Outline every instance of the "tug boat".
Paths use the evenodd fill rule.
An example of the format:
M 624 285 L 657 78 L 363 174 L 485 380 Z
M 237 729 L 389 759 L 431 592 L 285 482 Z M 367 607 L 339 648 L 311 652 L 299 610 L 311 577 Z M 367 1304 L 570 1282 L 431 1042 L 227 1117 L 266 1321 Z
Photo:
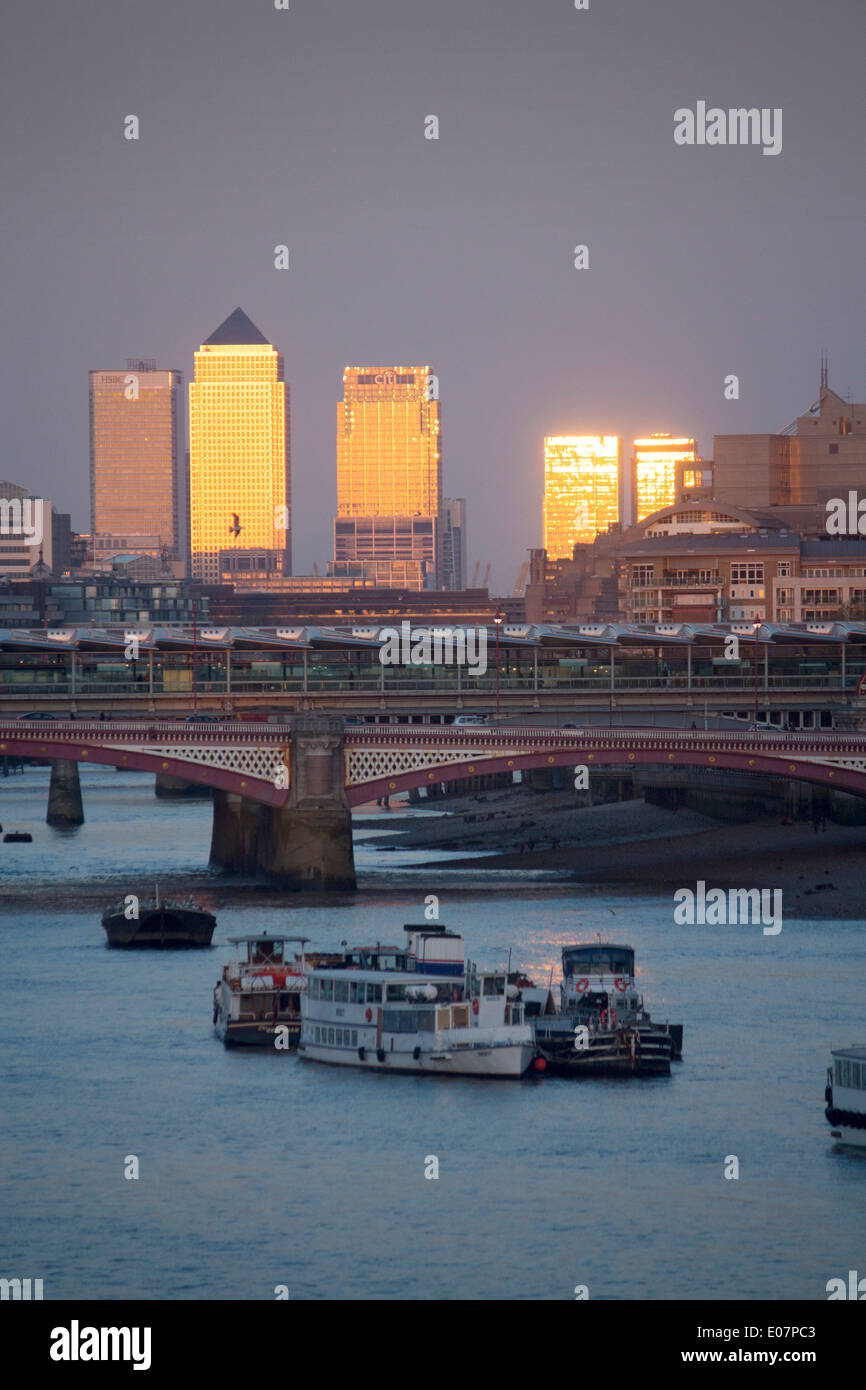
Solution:
M 858 1148 L 866 1148 L 866 1045 L 852 1045 L 846 1048 L 831 1049 L 832 1066 L 828 1068 L 825 1095 L 826 1106 L 825 1115 L 832 1128 L 832 1137 L 839 1143 Z
M 130 899 L 124 899 L 104 910 L 101 921 L 107 935 L 107 943 L 109 947 L 171 949 L 196 948 L 209 947 L 216 924 L 215 916 L 190 898 L 184 903 L 160 902 L 158 885 L 152 901 L 138 903 L 135 909 L 136 915 L 130 916 Z
M 551 1073 L 572 1076 L 669 1076 L 672 1059 L 682 1059 L 683 1025 L 653 1023 L 634 982 L 634 950 L 627 946 L 603 943 L 593 945 L 569 945 L 562 949 L 561 1009 L 554 1016 L 540 1015 L 533 1022 L 539 1057 Z
M 297 1047 L 301 1021 L 301 997 L 307 986 L 307 962 L 304 951 L 308 938 L 291 936 L 271 936 L 263 932 L 259 934 L 229 937 L 228 941 L 236 948 L 237 957 L 224 966 L 213 993 L 213 1021 L 215 1034 L 228 1046 L 257 1046 L 290 1051 Z M 289 962 L 285 952 L 288 943 L 300 943 L 300 955 Z
M 377 944 L 344 951 L 339 962 L 308 971 L 309 988 L 301 1000 L 302 1022 L 298 1056 L 306 1060 L 380 1071 L 516 1079 L 527 1071 L 535 1055 L 531 1025 L 525 1021 L 523 1003 L 517 1000 L 518 989 L 508 986 L 506 970 L 482 971 L 466 960 L 463 938 L 444 927 L 406 925 L 407 940 L 400 946 Z

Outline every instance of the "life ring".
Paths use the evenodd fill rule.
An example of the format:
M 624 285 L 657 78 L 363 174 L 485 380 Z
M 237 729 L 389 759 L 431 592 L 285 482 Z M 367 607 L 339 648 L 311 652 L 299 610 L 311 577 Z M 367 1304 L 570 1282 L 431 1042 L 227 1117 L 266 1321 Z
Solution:
M 479 1002 L 477 998 L 473 998 L 472 1003 L 472 1010 L 473 1014 L 477 1015 L 479 1011 Z
M 589 980 L 582 976 L 576 983 L 576 992 L 583 993 L 589 988 Z
M 369 1006 L 365 1012 L 365 1019 L 369 1024 L 372 1020 L 372 1010 Z

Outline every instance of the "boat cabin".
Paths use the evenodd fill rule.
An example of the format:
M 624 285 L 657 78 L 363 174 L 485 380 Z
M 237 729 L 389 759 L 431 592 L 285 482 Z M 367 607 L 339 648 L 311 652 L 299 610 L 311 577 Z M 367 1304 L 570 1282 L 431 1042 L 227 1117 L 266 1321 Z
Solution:
M 562 963 L 563 977 L 561 991 L 562 1009 L 564 1013 L 599 1014 L 611 1009 L 619 1019 L 634 1018 L 643 1010 L 643 999 L 636 989 L 634 981 L 634 949 L 629 947 L 610 943 L 597 943 L 592 945 L 571 945 L 562 949 Z

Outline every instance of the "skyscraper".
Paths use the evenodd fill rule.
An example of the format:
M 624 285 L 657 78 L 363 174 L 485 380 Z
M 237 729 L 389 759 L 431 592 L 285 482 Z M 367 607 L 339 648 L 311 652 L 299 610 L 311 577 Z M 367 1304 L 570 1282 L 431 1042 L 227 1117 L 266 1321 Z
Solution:
M 418 587 L 436 587 L 441 583 L 442 449 L 440 406 L 430 367 L 347 367 L 344 372 L 344 398 L 337 406 L 337 482 L 338 504 L 334 530 L 334 570 L 344 573 L 347 562 L 362 565 L 366 574 L 382 583 L 412 584 Z
M 190 385 L 190 547 L 193 578 L 217 583 L 223 576 L 240 583 L 291 571 L 291 522 L 289 389 L 285 382 L 283 359 L 239 307 L 216 329 L 195 354 L 195 379 Z
M 655 512 L 676 502 L 678 493 L 678 470 L 685 464 L 697 460 L 695 439 L 683 437 L 672 438 L 670 434 L 654 434 L 649 437 L 635 440 L 632 470 L 632 493 L 635 521 L 639 522 Z
M 551 436 L 544 439 L 544 547 L 550 559 L 570 559 L 576 542 L 590 542 L 600 533 L 619 520 L 619 438 L 615 436 Z
M 459 591 L 466 587 L 467 571 L 466 500 L 445 498 L 443 505 L 442 553 L 442 584 L 445 589 Z
M 153 359 L 129 359 L 124 370 L 93 370 L 89 372 L 90 435 L 91 527 L 94 536 L 99 536 L 105 552 L 142 549 L 156 554 L 164 547 L 172 558 L 183 559 L 184 547 L 181 537 L 180 485 L 178 455 L 182 418 L 179 370 L 158 370 Z

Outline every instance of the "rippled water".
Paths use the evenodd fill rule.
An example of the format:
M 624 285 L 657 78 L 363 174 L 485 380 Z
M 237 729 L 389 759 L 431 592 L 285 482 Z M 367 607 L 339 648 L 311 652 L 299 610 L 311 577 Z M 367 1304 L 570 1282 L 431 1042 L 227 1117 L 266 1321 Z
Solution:
M 82 775 L 87 822 L 77 833 L 45 828 L 46 771 L 0 781 L 0 823 L 34 832 L 33 845 L 0 845 L 0 877 L 32 895 L 23 913 L 0 905 L 4 1137 L 2 1147 L 2 1274 L 45 1279 L 45 1297 L 269 1299 L 285 1283 L 294 1298 L 571 1298 L 575 1284 L 588 1284 L 591 1298 L 824 1298 L 827 1279 L 863 1267 L 866 1160 L 834 1149 L 822 1109 L 829 1045 L 865 1039 L 861 924 L 786 921 L 781 936 L 765 938 L 757 928 L 676 927 L 670 903 L 584 894 L 581 888 L 472 872 L 467 890 L 454 870 L 406 870 L 366 840 L 359 846 L 360 892 L 329 900 L 238 893 L 204 872 L 211 824 L 208 803 L 156 801 L 150 777 L 89 770 Z M 108 877 L 104 898 L 176 873 L 197 875 L 218 912 L 217 942 L 236 931 L 288 928 L 321 944 L 401 936 L 404 921 L 419 920 L 425 893 L 441 890 L 443 920 L 464 932 L 471 956 L 489 965 L 512 958 L 546 979 L 563 943 L 603 935 L 635 946 L 641 984 L 653 1013 L 685 1024 L 685 1060 L 668 1079 L 641 1082 L 534 1079 L 514 1083 L 347 1073 L 280 1054 L 226 1051 L 211 1035 L 211 989 L 228 949 L 173 954 L 108 952 L 87 884 Z M 123 1179 L 124 1157 L 140 1158 L 140 1180 Z M 724 1158 L 739 1156 L 740 1180 L 723 1179 Z M 441 1177 L 425 1180 L 425 1158 L 436 1154 Z

